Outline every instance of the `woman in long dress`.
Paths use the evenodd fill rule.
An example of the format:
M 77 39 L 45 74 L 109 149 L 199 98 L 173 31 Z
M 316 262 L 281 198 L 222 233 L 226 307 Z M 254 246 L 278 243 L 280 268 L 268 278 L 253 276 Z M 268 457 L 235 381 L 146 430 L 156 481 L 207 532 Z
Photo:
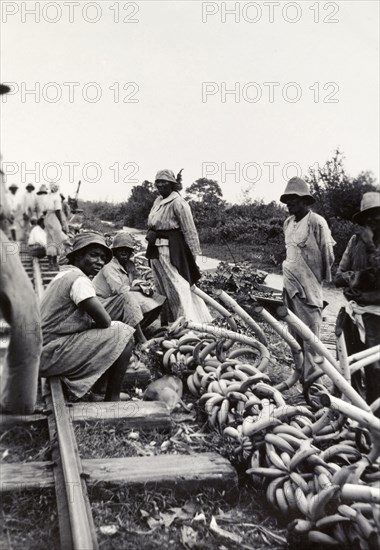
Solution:
M 91 390 L 98 394 L 107 382 L 105 400 L 118 401 L 123 378 L 132 352 L 134 329 L 121 322 L 112 320 L 96 296 L 95 288 L 89 277 L 95 276 L 103 266 L 112 259 L 112 252 L 106 245 L 103 237 L 95 233 L 82 233 L 75 238 L 72 251 L 67 255 L 70 265 L 64 266 L 48 286 L 41 302 L 41 315 L 43 342 L 40 366 L 40 375 L 44 377 L 60 376 L 70 397 L 79 398 Z
M 68 240 L 68 238 L 65 232 L 66 231 L 62 214 L 62 209 L 61 198 L 59 194 L 59 186 L 54 183 L 50 183 L 50 192 L 47 198 L 46 206 L 47 210 L 44 221 L 47 238 L 47 251 L 46 251 L 49 262 L 49 269 L 58 269 L 58 257 L 64 252 L 63 243 Z
M 185 316 L 188 320 L 205 323 L 211 322 L 212 318 L 203 300 L 192 291 L 192 287 L 199 279 L 201 275 L 196 262 L 196 257 L 201 254 L 199 239 L 189 204 L 178 194 L 182 186 L 171 170 L 165 169 L 158 172 L 156 176 L 155 183 L 160 196 L 155 200 L 148 218 L 148 231 L 146 239 L 148 243 L 146 255 L 150 262 L 157 291 L 167 297 L 166 307 L 167 321 L 172 322 L 181 316 Z

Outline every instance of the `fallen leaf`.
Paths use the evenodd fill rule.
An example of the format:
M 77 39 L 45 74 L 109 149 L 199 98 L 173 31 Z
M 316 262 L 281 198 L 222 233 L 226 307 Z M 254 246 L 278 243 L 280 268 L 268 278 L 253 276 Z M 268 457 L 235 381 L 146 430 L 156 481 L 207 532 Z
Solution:
M 194 548 L 194 547 L 197 543 L 198 533 L 193 529 L 189 526 L 184 525 L 181 529 L 181 541 L 186 548 Z
M 243 539 L 242 538 L 242 537 L 219 527 L 214 516 L 213 516 L 210 523 L 210 529 L 216 534 L 226 539 L 241 545 Z
M 150 516 L 146 518 L 147 523 L 151 530 L 163 524 L 163 522 L 161 518 L 160 519 L 156 519 Z
M 100 526 L 100 532 L 105 535 L 112 536 L 116 534 L 118 530 L 118 525 L 114 524 L 110 525 L 104 526 Z
M 193 519 L 193 521 L 204 522 L 202 523 L 206 524 L 206 518 L 204 513 L 200 513 L 196 515 L 195 515 Z

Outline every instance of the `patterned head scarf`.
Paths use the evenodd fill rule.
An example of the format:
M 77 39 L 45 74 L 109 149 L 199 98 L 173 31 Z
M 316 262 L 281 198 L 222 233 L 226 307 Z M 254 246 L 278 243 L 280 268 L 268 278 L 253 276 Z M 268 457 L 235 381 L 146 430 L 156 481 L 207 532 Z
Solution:
M 182 169 L 177 176 L 178 177 L 175 176 L 173 171 L 169 169 L 163 169 L 158 171 L 156 175 L 155 180 L 156 181 L 160 180 L 167 181 L 173 184 L 173 190 L 179 192 L 182 188 L 182 174 L 181 176 Z
M 51 182 L 49 186 L 51 193 L 56 193 L 59 189 L 59 185 L 55 183 Z

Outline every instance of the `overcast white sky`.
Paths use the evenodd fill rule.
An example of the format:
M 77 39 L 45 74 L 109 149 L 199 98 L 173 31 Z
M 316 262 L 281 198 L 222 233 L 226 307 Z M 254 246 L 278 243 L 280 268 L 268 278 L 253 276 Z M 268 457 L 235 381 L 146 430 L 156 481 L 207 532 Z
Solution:
M 185 187 L 203 175 L 219 180 L 226 200 L 235 201 L 241 199 L 241 190 L 251 188 L 251 198 L 278 199 L 288 178 L 316 163 L 324 164 L 338 145 L 345 152 L 347 170 L 353 175 L 368 169 L 379 177 L 379 5 L 377 1 L 303 2 L 226 2 L 170 1 L 121 2 L 109 1 L 18 2 L 1 0 L 1 81 L 15 83 L 13 94 L 2 104 L 1 147 L 8 183 L 44 182 L 58 178 L 64 193 L 73 194 L 78 180 L 82 180 L 81 199 L 126 200 L 132 186 L 145 179 L 154 180 L 156 170 L 167 167 L 177 171 L 183 167 Z M 235 88 L 236 94 L 223 94 Z M 36 95 L 25 93 L 34 88 Z M 235 13 L 224 13 L 236 7 Z M 37 174 L 26 173 L 36 168 Z

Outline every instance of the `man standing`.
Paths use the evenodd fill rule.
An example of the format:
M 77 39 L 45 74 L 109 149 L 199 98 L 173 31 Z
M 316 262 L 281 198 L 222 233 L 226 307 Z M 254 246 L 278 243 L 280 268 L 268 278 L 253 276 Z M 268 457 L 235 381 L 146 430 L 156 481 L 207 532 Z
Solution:
M 9 187 L 9 191 L 7 201 L 9 205 L 10 211 L 10 219 L 9 217 L 10 225 L 9 230 L 13 241 L 20 241 L 23 236 L 23 227 L 24 223 L 23 216 L 23 211 L 21 195 L 18 192 L 18 188 L 17 184 L 12 183 Z
M 315 201 L 310 192 L 307 183 L 300 178 L 294 177 L 288 182 L 284 194 L 280 197 L 280 201 L 286 204 L 290 215 L 284 222 L 284 230 L 286 250 L 286 258 L 283 264 L 284 294 L 284 304 L 307 325 L 318 338 L 322 317 L 323 301 L 322 284 L 323 280 L 331 281 L 331 267 L 334 260 L 333 247 L 335 243 L 325 219 L 319 215 L 311 211 L 310 207 Z M 304 354 L 304 362 L 302 379 L 306 381 L 315 368 L 313 360 L 314 353 L 310 346 L 300 341 Z
M 344 330 L 348 352 L 350 355 L 354 353 L 380 344 L 380 192 L 369 192 L 364 194 L 362 198 L 360 211 L 353 216 L 353 221 L 359 224 L 358 232 L 352 236 L 342 257 L 334 281 L 337 286 L 344 287 L 344 294 L 348 301 L 346 308 L 348 315 L 345 320 Z M 380 397 L 380 362 L 378 361 L 365 367 L 366 397 L 367 403 L 370 404 Z M 353 374 L 352 383 L 356 390 L 360 390 L 360 372 Z M 380 417 L 380 408 L 376 413 Z

